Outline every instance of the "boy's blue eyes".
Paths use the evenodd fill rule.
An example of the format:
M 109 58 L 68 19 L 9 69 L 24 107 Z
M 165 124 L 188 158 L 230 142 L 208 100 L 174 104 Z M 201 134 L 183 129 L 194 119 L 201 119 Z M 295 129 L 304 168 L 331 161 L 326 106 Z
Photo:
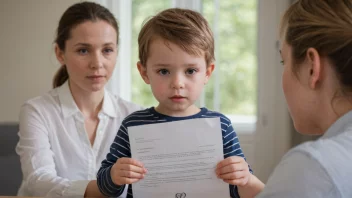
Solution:
M 189 69 L 185 72 L 188 74 L 192 74 L 196 73 L 197 70 L 195 69 Z
M 171 73 L 166 69 L 161 69 L 156 72 L 162 75 L 166 75 Z M 198 71 L 195 69 L 187 69 L 185 73 L 189 75 L 192 75 Z
M 157 72 L 162 75 L 165 75 L 170 74 L 168 73 L 170 72 L 165 69 L 161 69 Z

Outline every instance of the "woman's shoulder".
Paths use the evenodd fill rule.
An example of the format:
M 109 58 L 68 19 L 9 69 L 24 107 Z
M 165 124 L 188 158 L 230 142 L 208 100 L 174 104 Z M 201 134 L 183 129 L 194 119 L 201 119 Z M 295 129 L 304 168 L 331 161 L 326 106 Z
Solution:
M 301 197 L 340 197 L 340 192 L 333 178 L 327 171 L 322 162 L 318 160 L 310 149 L 306 150 L 310 143 L 305 143 L 289 151 L 283 158 L 272 173 L 263 191 L 259 194 L 258 198 L 266 198 L 268 197 L 275 198 L 288 197 L 286 198 Z
M 339 135 L 327 138 L 322 137 L 317 140 L 304 143 L 292 149 L 287 155 L 291 155 L 297 153 L 303 153 L 311 158 L 315 160 L 320 164 L 327 169 L 328 172 L 334 169 L 339 166 L 342 168 L 352 167 L 352 155 L 349 153 L 352 149 L 352 129 L 348 129 L 351 130 L 346 132 Z
M 352 196 L 352 189 L 350 189 L 350 178 L 352 178 L 352 171 L 350 167 L 352 167 L 352 155 L 349 153 L 352 149 L 352 133 L 343 133 L 343 134 L 329 138 L 321 138 L 317 140 L 304 143 L 294 148 L 290 151 L 284 156 L 282 166 L 288 166 L 299 163 L 303 165 L 303 167 L 311 167 L 309 171 L 318 173 L 316 177 L 320 176 L 324 174 L 326 178 L 331 182 L 331 187 L 336 189 L 336 191 L 345 195 L 347 194 L 351 196 Z M 304 174 L 309 178 L 309 174 Z
M 42 95 L 31 98 L 26 101 L 21 105 L 19 115 L 19 119 L 21 123 L 25 123 L 27 122 L 31 119 L 32 120 L 37 120 L 35 121 L 41 120 L 44 122 L 48 122 L 51 120 L 56 120 L 60 118 L 61 109 L 60 106 L 56 91 L 57 90 L 53 89 Z
M 56 89 L 53 89 L 43 94 L 29 99 L 25 101 L 22 105 L 22 107 L 30 106 L 36 108 L 46 108 L 55 107 L 59 105 L 58 95 L 57 91 L 57 87 Z

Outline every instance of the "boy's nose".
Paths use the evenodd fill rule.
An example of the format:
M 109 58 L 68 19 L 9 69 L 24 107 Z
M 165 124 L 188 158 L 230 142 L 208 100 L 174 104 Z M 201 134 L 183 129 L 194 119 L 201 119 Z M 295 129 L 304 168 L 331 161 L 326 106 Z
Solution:
M 180 89 L 184 88 L 184 84 L 182 79 L 183 78 L 179 76 L 175 76 L 172 82 L 172 88 L 175 89 Z

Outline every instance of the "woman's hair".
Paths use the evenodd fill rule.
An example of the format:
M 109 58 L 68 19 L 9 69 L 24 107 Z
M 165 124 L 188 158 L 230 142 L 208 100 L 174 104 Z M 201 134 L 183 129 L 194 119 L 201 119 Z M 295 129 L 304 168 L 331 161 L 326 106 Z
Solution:
M 280 31 L 280 33 L 288 44 L 292 47 L 293 66 L 294 65 L 293 71 L 296 71 L 300 64 L 304 61 L 306 54 L 308 48 L 315 48 L 321 56 L 327 57 L 332 64 L 343 89 L 352 90 L 352 0 L 299 0 L 290 7 L 286 12 L 282 20 Z
M 116 20 L 113 14 L 106 8 L 96 3 L 90 2 L 83 2 L 72 5 L 68 8 L 63 14 L 61 18 L 57 29 L 57 33 L 55 41 L 60 50 L 65 51 L 65 42 L 70 38 L 71 34 L 71 30 L 80 24 L 84 22 L 89 21 L 95 22 L 101 20 L 106 22 L 112 26 L 116 30 L 117 36 L 117 41 L 118 43 L 119 32 L 118 25 Z M 67 81 L 69 77 L 67 70 L 65 65 L 62 65 L 54 77 L 53 82 L 53 88 L 59 87 Z

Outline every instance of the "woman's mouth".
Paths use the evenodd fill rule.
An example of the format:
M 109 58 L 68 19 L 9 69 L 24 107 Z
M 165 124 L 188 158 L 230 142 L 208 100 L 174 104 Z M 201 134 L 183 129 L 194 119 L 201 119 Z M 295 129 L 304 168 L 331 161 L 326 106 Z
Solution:
M 92 76 L 87 76 L 88 79 L 94 82 L 100 82 L 104 80 L 105 78 L 105 76 L 101 75 L 90 75 Z

